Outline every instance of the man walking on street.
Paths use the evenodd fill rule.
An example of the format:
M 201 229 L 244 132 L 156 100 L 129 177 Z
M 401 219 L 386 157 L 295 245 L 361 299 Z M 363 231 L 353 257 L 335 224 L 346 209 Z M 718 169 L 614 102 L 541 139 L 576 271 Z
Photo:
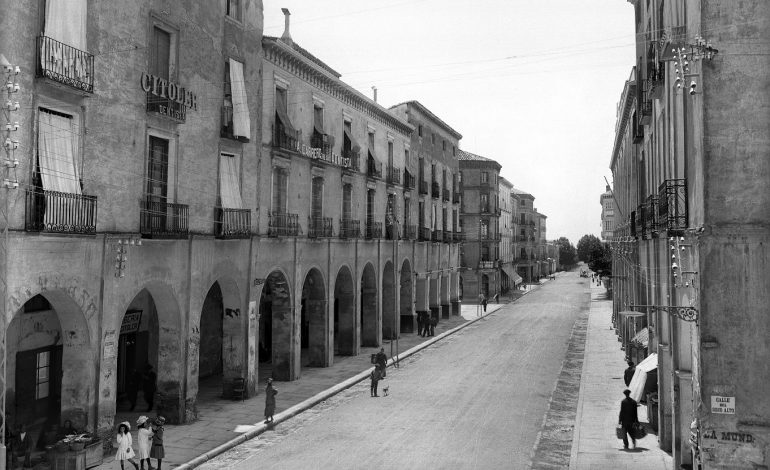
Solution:
M 632 431 L 633 426 L 638 422 L 637 402 L 630 397 L 630 390 L 626 389 L 623 392 L 625 397 L 621 402 L 621 406 L 619 416 L 619 423 L 622 427 L 623 433 L 623 439 L 624 449 L 628 449 L 628 437 L 630 434 L 635 449 L 636 445 L 636 440 L 633 436 Z
M 628 387 L 635 373 L 635 366 L 634 362 L 629 360 L 627 363 L 629 367 L 625 370 L 624 375 L 624 380 L 626 387 Z
M 370 397 L 378 397 L 378 383 L 381 378 L 381 374 L 380 370 L 379 365 L 375 365 L 370 375 L 371 382 L 370 385 Z

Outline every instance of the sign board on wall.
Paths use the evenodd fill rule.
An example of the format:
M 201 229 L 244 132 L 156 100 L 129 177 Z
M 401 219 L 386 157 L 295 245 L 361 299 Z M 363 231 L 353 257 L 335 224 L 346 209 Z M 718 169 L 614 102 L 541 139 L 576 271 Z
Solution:
M 111 330 L 105 333 L 103 348 L 103 358 L 106 359 L 110 358 L 115 357 L 116 353 L 116 348 L 117 344 L 115 330 Z
M 138 331 L 141 323 L 142 310 L 133 310 L 127 311 L 124 315 L 123 320 L 121 325 L 120 334 L 134 333 Z
M 719 396 L 715 396 L 711 395 L 711 413 L 718 414 L 735 414 L 735 397 Z

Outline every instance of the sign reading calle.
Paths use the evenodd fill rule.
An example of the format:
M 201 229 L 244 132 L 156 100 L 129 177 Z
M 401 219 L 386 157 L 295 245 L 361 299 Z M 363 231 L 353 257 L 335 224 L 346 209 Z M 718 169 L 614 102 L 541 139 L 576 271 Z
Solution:
M 735 397 L 717 396 L 711 396 L 711 413 L 720 414 L 735 414 Z
M 148 97 L 148 111 L 153 111 L 166 116 L 181 120 L 186 119 L 186 109 L 193 109 L 197 111 L 197 95 L 187 90 L 176 83 L 166 79 L 150 74 L 146 72 L 142 72 L 140 82 L 142 89 L 153 98 Z

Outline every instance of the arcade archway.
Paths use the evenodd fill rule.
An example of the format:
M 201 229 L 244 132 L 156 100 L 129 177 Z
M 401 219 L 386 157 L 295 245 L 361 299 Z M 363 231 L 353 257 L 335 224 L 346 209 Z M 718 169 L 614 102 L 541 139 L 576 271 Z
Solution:
M 398 326 L 396 323 L 396 302 L 395 279 L 394 266 L 392 262 L 387 261 L 383 270 L 382 285 L 382 333 L 383 339 L 396 339 L 398 336 Z
M 342 266 L 338 272 L 335 283 L 334 300 L 334 325 L 333 329 L 334 355 L 356 355 L 356 345 L 355 341 L 356 331 L 355 299 L 353 278 L 348 267 Z
M 300 321 L 300 338 L 301 366 L 320 367 L 328 366 L 327 353 L 327 337 L 328 327 L 326 303 L 326 296 L 323 277 L 318 269 L 313 268 L 306 275 L 302 291 Z
M 294 337 L 292 330 L 291 294 L 288 283 L 283 273 L 279 271 L 273 271 L 267 278 L 262 289 L 259 310 L 259 339 L 258 343 L 259 382 L 263 383 L 265 378 L 270 377 L 276 380 L 290 381 L 297 378 L 292 361 L 292 342 Z
M 371 263 L 367 263 L 362 274 L 360 299 L 361 299 L 360 311 L 361 347 L 375 347 L 379 345 L 377 322 L 377 287 L 376 274 L 374 268 Z
M 415 321 L 413 307 L 413 293 L 412 270 L 409 260 L 404 260 L 400 273 L 400 286 L 399 299 L 400 307 L 399 311 L 400 317 L 400 331 L 403 333 L 410 333 L 414 332 Z

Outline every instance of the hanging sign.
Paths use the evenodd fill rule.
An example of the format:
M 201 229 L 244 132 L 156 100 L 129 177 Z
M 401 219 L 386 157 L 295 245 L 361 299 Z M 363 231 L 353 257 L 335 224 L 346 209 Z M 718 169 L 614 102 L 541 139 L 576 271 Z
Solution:
M 134 333 L 138 331 L 141 323 L 142 310 L 134 310 L 128 311 L 124 314 L 123 320 L 121 325 L 120 334 Z
M 142 90 L 154 97 L 148 99 L 148 111 L 152 111 L 178 119 L 183 120 L 186 118 L 186 109 L 191 109 L 198 110 L 197 101 L 197 95 L 187 90 L 178 84 L 169 80 L 144 72 L 141 73 L 140 83 Z

